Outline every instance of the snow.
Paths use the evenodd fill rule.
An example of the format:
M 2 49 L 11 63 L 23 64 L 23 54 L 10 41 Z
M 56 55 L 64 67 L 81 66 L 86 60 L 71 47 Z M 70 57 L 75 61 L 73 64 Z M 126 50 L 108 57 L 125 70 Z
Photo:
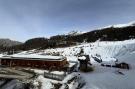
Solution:
M 74 35 L 79 35 L 87 32 L 84 32 L 75 30 L 73 31 L 72 31 L 64 35 L 76 36 Z
M 86 58 L 85 56 L 80 56 L 82 57 L 78 57 L 78 59 L 83 60 L 87 59 Z
M 89 55 L 90 59 L 91 57 L 91 62 L 95 62 L 93 58 L 92 57 L 92 56 L 96 57 L 95 56 L 97 57 L 97 55 L 99 55 L 98 57 L 100 58 L 104 61 L 115 61 L 116 59 L 117 58 L 124 55 L 129 53 L 129 54 L 134 52 L 135 50 L 135 40 L 127 40 L 125 41 L 120 41 L 108 42 L 110 41 L 101 42 L 97 41 L 99 42 L 89 43 L 84 43 L 80 45 L 71 47 L 61 48 L 51 49 L 47 49 L 43 51 L 39 52 L 39 54 L 44 54 L 42 53 L 48 54 L 48 53 L 53 55 L 53 54 L 57 53 L 62 56 L 66 56 L 68 61 L 76 61 L 79 59 L 75 56 L 78 54 L 79 54 L 81 49 L 85 50 L 84 51 L 84 54 Z
M 80 45 L 71 47 L 62 48 L 50 49 L 44 50 L 45 53 L 57 53 L 57 51 L 60 55 L 65 56 L 67 57 L 68 61 L 77 61 L 78 58 L 76 56 L 80 51 L 82 49 L 84 50 L 84 54 L 90 55 L 89 56 L 94 67 L 94 72 L 86 73 L 81 73 L 81 75 L 84 79 L 86 82 L 86 86 L 82 89 L 134 89 L 135 87 L 134 82 L 135 82 L 134 78 L 135 78 L 135 58 L 135 38 L 134 40 L 116 41 L 112 42 L 106 41 L 102 42 L 98 41 L 93 43 L 84 43 Z M 133 69 L 127 70 L 122 70 L 115 68 L 109 68 L 100 66 L 92 57 L 93 56 L 99 58 L 100 58 L 105 62 L 112 64 L 118 59 L 119 62 L 125 62 L 130 64 L 132 68 Z M 125 74 L 123 75 L 117 73 L 118 70 Z M 73 86 L 72 88 L 74 89 Z M 71 85 L 72 87 L 72 84 Z
M 84 81 L 80 75 L 81 74 L 75 73 L 71 73 L 73 74 L 68 74 L 70 75 L 66 76 L 66 78 L 62 81 L 63 85 L 60 89 L 66 89 L 64 87 L 66 86 L 63 84 L 66 84 L 69 86 L 69 89 L 79 89 L 77 88 L 79 84 L 83 83 Z M 69 84 L 67 84 L 67 82 L 69 80 L 73 78 L 73 77 L 77 77 L 77 79 L 76 79 Z
M 68 62 L 69 61 L 77 62 L 78 58 L 75 56 L 66 56 Z
M 113 27 L 120 28 L 122 27 L 133 26 L 135 25 L 135 21 L 133 21 L 125 24 L 121 24 L 113 25 Z
M 135 39 L 131 39 L 133 40 L 118 41 L 108 42 L 110 41 L 105 41 L 101 42 L 99 41 L 92 43 L 85 43 L 75 46 L 71 47 L 61 48 L 51 49 L 41 50 L 37 53 L 36 54 L 33 50 L 33 54 L 30 55 L 39 54 L 50 54 L 52 55 L 56 53 L 57 55 L 57 53 L 62 56 L 64 56 L 66 57 L 68 61 L 76 61 L 76 63 L 78 58 L 77 56 L 83 48 L 84 54 L 89 55 L 91 63 L 93 64 L 94 71 L 93 72 L 85 73 L 80 72 L 81 75 L 84 80 L 85 80 L 86 84 L 83 88 L 84 89 L 134 89 L 135 87 L 135 83 L 134 85 L 135 79 Z M 112 64 L 117 60 L 120 62 L 124 62 L 128 63 L 131 67 L 131 69 L 129 70 L 120 69 L 114 68 L 104 67 L 100 66 L 100 63 L 98 63 L 92 58 L 95 57 L 96 57 L 100 59 L 105 63 L 109 63 Z M 50 80 L 45 78 L 42 77 L 44 76 L 40 76 L 39 75 L 38 80 L 42 82 L 42 89 L 51 89 L 52 86 L 51 81 L 58 83 L 59 81 Z M 72 73 L 71 75 L 68 75 L 62 82 L 63 86 L 62 84 L 63 89 L 65 87 L 64 83 L 68 82 L 66 81 L 73 77 Z M 75 82 L 74 84 L 73 82 L 69 85 L 69 89 L 75 89 L 78 84 Z M 54 71 L 54 73 L 61 73 L 58 71 Z M 123 74 L 123 75 L 118 73 L 118 71 L 122 72 Z M 40 73 L 42 73 L 42 71 L 37 71 Z M 84 59 L 83 57 L 82 59 Z
M 2 55 L 4 54 L 0 54 L 0 57 L 4 56 Z
M 30 69 L 33 71 L 38 74 L 43 75 L 45 71 L 45 70 L 34 69 Z M 48 72 L 48 71 L 47 70 L 47 72 Z
M 63 71 L 51 71 L 51 73 L 61 75 L 65 74 L 64 73 Z
M 134 82 L 135 82 L 134 78 L 135 78 L 134 74 L 135 76 L 135 69 L 129 70 L 119 70 L 125 74 L 123 75 L 117 73 L 118 69 L 112 68 L 106 68 L 99 66 L 95 66 L 94 70 L 95 70 L 94 72 L 90 73 L 81 73 L 81 74 L 85 80 L 87 82 L 85 87 L 82 89 L 134 89 L 135 87 Z
M 64 73 L 64 71 L 51 71 L 38 69 L 30 69 L 33 70 L 35 73 L 43 75 L 45 73 L 43 72 L 50 73 L 59 75 L 63 75 Z
M 34 85 L 38 86 L 40 82 L 41 84 L 41 89 L 54 89 L 53 83 L 56 84 L 60 83 L 61 84 L 63 85 L 59 88 L 61 89 L 65 89 L 66 85 L 70 86 L 69 87 L 68 89 L 76 89 L 79 83 L 83 82 L 83 81 L 80 77 L 80 75 L 79 77 L 77 73 L 73 73 L 71 74 L 70 74 L 67 76 L 66 77 L 63 81 L 58 81 L 50 79 L 44 78 L 42 75 L 38 76 L 38 78 L 34 81 Z M 74 77 L 77 76 L 77 80 L 72 82 L 70 84 L 66 83 L 69 82 L 67 81 L 73 78 Z
M 132 22 L 121 24 L 119 24 L 111 25 L 99 28 L 100 29 L 113 27 L 116 28 L 121 28 L 131 26 L 135 26 L 135 21 L 130 21 Z
M 1 86 L 0 89 L 24 89 L 25 87 L 23 83 L 15 79 L 11 79 L 7 80 L 1 79 L 0 82 L 3 81 L 3 84 L 0 85 Z
M 64 57 L 62 56 L 57 56 L 45 55 L 31 54 L 24 55 L 22 54 L 12 54 L 14 55 L 1 56 L 4 58 L 30 58 L 34 59 L 32 58 L 37 59 L 42 59 L 46 60 L 44 59 L 49 60 L 61 60 L 62 59 L 63 61 Z
M 76 63 L 72 63 L 70 62 L 68 67 L 70 68 L 74 66 Z
M 41 86 L 42 84 L 41 89 L 51 89 L 53 87 L 50 80 L 47 79 L 40 75 L 37 80 L 41 82 L 42 83 Z

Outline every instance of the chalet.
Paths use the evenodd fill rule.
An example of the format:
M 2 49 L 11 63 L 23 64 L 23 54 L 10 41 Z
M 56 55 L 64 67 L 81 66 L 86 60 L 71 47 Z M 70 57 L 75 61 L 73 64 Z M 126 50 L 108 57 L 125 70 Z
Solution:
M 8 56 L 4 56 L 0 57 L 1 63 L 1 65 L 5 66 L 14 67 L 25 67 L 40 68 L 52 70 L 51 69 L 57 70 L 56 69 L 58 70 L 64 68 L 68 63 L 66 58 L 62 56 L 49 56 L 51 55 L 47 56 L 33 54 L 25 55 L 13 54 L 15 55 Z

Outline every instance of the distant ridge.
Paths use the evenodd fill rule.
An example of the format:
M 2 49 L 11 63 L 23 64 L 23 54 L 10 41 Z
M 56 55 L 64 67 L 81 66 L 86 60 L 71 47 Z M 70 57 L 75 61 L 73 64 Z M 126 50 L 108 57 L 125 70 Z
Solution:
M 7 47 L 18 45 L 22 44 L 22 43 L 18 41 L 14 41 L 9 39 L 5 39 L 3 38 L 1 39 L 0 40 L 0 46 Z
M 127 23 L 123 24 L 119 24 L 111 25 L 99 28 L 98 29 L 111 28 L 111 27 L 116 28 L 122 28 L 131 26 L 135 26 L 135 21 L 134 21 Z
M 63 47 L 67 47 L 75 45 L 81 43 L 85 42 L 91 43 L 89 42 L 104 41 L 120 41 L 132 39 L 135 39 L 135 23 L 132 22 L 132 23 L 125 24 L 113 25 L 109 27 L 105 28 L 95 29 L 93 31 L 85 32 L 73 31 L 67 34 L 60 35 L 56 35 L 49 38 L 40 37 L 36 38 L 28 39 L 26 42 L 22 43 L 17 41 L 13 41 L 9 39 L 0 39 L 0 45 L 2 49 L 2 51 L 7 51 L 16 50 L 14 51 L 23 50 L 40 49 L 54 48 Z M 8 47 L 9 48 L 4 48 L 4 47 Z

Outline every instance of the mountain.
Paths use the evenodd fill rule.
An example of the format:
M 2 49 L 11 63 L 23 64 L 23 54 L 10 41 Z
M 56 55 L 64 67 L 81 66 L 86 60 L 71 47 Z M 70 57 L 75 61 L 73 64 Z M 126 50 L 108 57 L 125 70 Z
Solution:
M 73 36 L 83 34 L 85 32 L 80 31 L 76 31 L 74 30 L 70 32 L 65 35 Z
M 135 26 L 135 21 L 134 21 L 127 23 L 123 24 L 119 24 L 111 25 L 100 28 L 99 29 L 109 28 L 113 27 L 114 28 L 122 28 L 131 26 Z
M 49 38 L 45 38 L 43 37 L 30 39 L 25 42 L 22 44 L 21 43 L 16 41 L 12 41 L 8 39 L 1 39 L 0 41 L 0 45 L 1 47 L 6 46 L 10 47 L 8 49 L 6 48 L 8 50 L 3 49 L 3 51 L 9 51 L 13 50 L 17 51 L 22 50 L 41 49 L 53 48 L 62 47 L 66 47 L 74 45 L 85 42 L 89 42 L 90 44 L 90 42 L 101 41 L 120 41 L 132 39 L 135 39 L 135 23 L 127 23 L 129 24 L 113 25 L 112 26 L 105 28 L 95 29 L 95 30 L 83 33 L 81 31 L 81 33 L 77 31 L 73 31 L 67 34 L 63 35 L 59 35 L 53 36 Z M 17 44 L 21 44 L 22 45 L 19 45 Z M 11 47 L 8 46 L 13 46 Z M 18 46 L 15 46 L 16 45 Z
M 107 28 L 98 29 L 91 31 L 83 33 L 78 33 L 78 31 L 73 31 L 66 35 L 59 35 L 53 36 L 48 39 L 44 40 L 41 40 L 44 38 L 37 38 L 30 40 L 26 41 L 25 46 L 24 50 L 25 49 L 29 48 L 33 49 L 40 48 L 52 48 L 61 47 L 65 47 L 77 44 L 77 43 L 88 42 L 94 42 L 98 40 L 101 41 L 121 41 L 131 39 L 135 39 L 135 25 L 133 24 L 126 24 L 128 25 L 123 25 L 122 27 L 122 25 L 118 27 L 118 26 L 117 24 L 117 28 L 112 26 Z
M 22 44 L 21 42 L 15 41 L 8 39 L 0 39 L 0 46 L 7 47 L 9 47 Z
M 105 41 L 120 41 L 124 40 L 133 39 L 135 38 L 135 25 L 133 24 L 129 25 L 126 25 L 128 26 L 124 25 L 123 26 L 121 25 L 122 26 L 118 25 L 117 26 L 115 25 L 110 27 L 98 29 L 96 29 L 92 31 L 77 35 L 70 37 L 69 37 L 65 40 L 76 42 L 80 42 L 80 43 L 85 41 L 86 42 L 94 42 L 98 40 Z

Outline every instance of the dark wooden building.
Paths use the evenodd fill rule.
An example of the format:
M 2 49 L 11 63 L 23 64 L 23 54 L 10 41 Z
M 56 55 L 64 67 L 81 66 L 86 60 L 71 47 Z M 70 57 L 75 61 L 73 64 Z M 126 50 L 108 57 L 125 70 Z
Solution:
M 124 62 L 120 63 L 116 63 L 114 67 L 120 68 L 123 69 L 130 69 L 129 64 L 128 64 Z
M 83 69 L 87 69 L 88 67 L 89 62 L 90 64 L 90 60 L 89 55 L 81 55 L 78 57 L 78 62 L 79 60 L 80 64 L 79 68 L 83 70 Z
M 37 68 L 50 69 L 48 70 L 54 69 L 58 69 L 56 70 L 64 68 L 68 63 L 66 58 L 61 56 L 45 56 L 39 55 L 41 56 L 37 55 L 38 56 L 34 55 L 24 55 L 26 56 L 21 55 L 17 56 L 19 55 L 15 55 L 11 56 L 4 56 L 0 58 L 1 62 L 1 65 L 5 66 L 14 67 L 28 67 Z

